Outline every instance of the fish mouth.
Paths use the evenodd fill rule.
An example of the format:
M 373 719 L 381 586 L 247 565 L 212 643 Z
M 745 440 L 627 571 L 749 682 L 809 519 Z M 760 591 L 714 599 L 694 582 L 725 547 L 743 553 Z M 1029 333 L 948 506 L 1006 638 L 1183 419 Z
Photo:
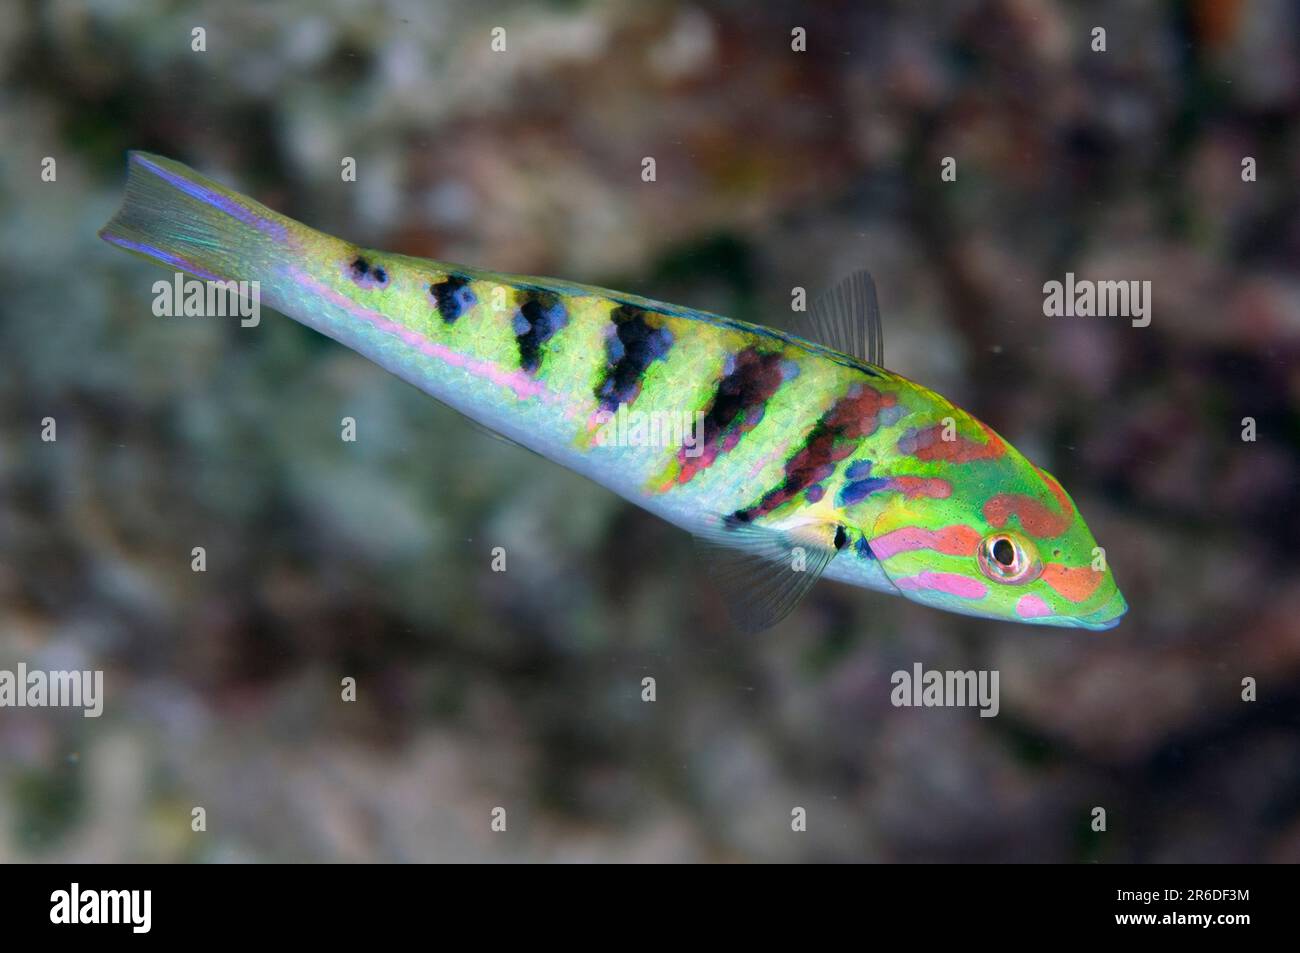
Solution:
M 1108 630 L 1116 627 L 1128 610 L 1128 605 L 1121 592 L 1117 588 L 1114 593 L 1102 607 L 1090 613 L 1076 617 L 1070 621 L 1076 626 L 1096 631 Z

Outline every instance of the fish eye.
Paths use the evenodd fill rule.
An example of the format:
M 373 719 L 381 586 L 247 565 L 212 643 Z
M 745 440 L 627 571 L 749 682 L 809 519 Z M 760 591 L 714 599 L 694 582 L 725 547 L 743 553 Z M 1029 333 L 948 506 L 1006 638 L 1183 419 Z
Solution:
M 1010 533 L 997 533 L 985 538 L 978 547 L 978 560 L 980 568 L 984 575 L 995 582 L 1010 584 L 1018 584 L 1030 581 L 1041 573 L 1041 565 L 1031 544 Z

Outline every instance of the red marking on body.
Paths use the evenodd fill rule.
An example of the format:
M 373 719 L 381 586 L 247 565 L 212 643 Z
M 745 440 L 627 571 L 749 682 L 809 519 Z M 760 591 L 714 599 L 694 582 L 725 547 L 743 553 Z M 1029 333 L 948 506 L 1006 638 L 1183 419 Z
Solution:
M 899 439 L 897 446 L 900 452 L 926 462 L 937 461 L 951 463 L 966 463 L 978 460 L 999 458 L 1005 454 L 1006 446 L 1000 437 L 984 424 L 978 423 L 986 435 L 986 442 L 980 443 L 957 433 L 952 440 L 943 440 L 944 426 L 942 422 L 926 428 L 910 430 Z
M 926 478 L 904 476 L 891 478 L 890 487 L 904 494 L 907 499 L 913 499 L 921 496 L 938 499 L 945 499 L 950 497 L 952 493 L 952 486 L 948 481 L 937 478 Z
M 795 497 L 808 487 L 823 480 L 834 472 L 835 465 L 855 451 L 861 438 L 874 433 L 878 426 L 880 411 L 897 403 L 893 393 L 882 393 L 866 385 L 859 385 L 856 391 L 836 402 L 815 425 L 802 449 L 787 461 L 782 485 L 768 492 L 755 507 L 737 512 L 745 520 L 768 514 Z
M 698 456 L 690 456 L 685 447 L 680 450 L 678 456 L 680 467 L 676 480 L 680 484 L 686 484 L 700 472 L 710 467 L 719 456 L 728 452 L 761 421 L 766 404 L 779 388 L 783 380 L 780 353 L 764 353 L 755 348 L 749 348 L 736 354 L 734 368 L 720 382 L 702 425 L 702 443 Z

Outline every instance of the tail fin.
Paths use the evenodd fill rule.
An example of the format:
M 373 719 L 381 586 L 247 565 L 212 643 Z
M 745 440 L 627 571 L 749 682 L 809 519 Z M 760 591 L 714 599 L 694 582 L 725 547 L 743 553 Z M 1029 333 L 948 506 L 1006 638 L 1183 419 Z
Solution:
M 275 262 L 284 258 L 291 241 L 291 230 L 305 227 L 249 198 L 209 180 L 181 163 L 143 152 L 130 152 L 125 199 L 115 216 L 98 232 L 100 237 L 145 258 L 170 265 L 205 280 L 253 280 L 270 277 L 267 273 Z

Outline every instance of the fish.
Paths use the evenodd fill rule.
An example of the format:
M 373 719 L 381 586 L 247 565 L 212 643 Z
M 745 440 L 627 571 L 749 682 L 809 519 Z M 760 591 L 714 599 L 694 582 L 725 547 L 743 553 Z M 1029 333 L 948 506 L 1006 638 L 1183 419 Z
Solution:
M 262 303 L 350 348 L 495 434 L 575 472 L 688 532 L 737 629 L 758 633 L 785 619 L 821 578 L 908 599 L 938 610 L 986 619 L 1090 630 L 1112 629 L 1128 609 L 1105 556 L 1066 490 L 987 425 L 940 395 L 886 368 L 876 283 L 861 268 L 815 298 L 790 332 L 572 281 L 510 274 L 364 248 L 301 224 L 168 158 L 130 151 L 124 202 L 98 235 L 116 247 L 207 282 L 250 282 Z

